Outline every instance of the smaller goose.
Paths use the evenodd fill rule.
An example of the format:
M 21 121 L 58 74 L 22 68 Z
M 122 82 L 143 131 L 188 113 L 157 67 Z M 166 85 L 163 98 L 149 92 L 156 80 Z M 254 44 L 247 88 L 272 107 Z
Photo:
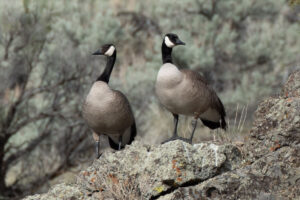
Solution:
M 192 143 L 193 136 L 196 128 L 198 118 L 200 118 L 204 125 L 212 129 L 221 128 L 225 130 L 226 128 L 226 124 L 225 117 L 226 115 L 224 107 L 221 101 L 215 92 L 201 75 L 194 71 L 185 69 L 179 70 L 172 62 L 172 48 L 177 45 L 185 45 L 185 43 L 181 41 L 177 35 L 172 33 L 165 34 L 162 44 L 162 58 L 163 64 L 158 73 L 155 88 L 157 96 L 162 105 L 173 114 L 175 126 L 173 136 L 165 142 L 177 139 L 180 139 Z M 194 117 L 195 121 L 192 123 L 193 129 L 190 139 L 186 139 L 178 136 L 177 131 L 178 120 L 180 114 Z
M 97 79 L 92 86 L 86 98 L 82 109 L 83 117 L 89 126 L 93 131 L 93 137 L 96 143 L 96 149 L 97 159 L 101 156 L 99 152 L 99 134 L 108 135 L 110 147 L 117 150 L 123 149 L 126 144 L 131 144 L 136 135 L 136 128 L 134 116 L 130 105 L 125 95 L 120 92 L 121 91 L 111 89 L 108 84 L 109 80 L 116 58 L 117 52 L 115 46 L 111 44 L 105 44 L 92 55 L 105 55 L 107 58 L 106 66 L 104 71 Z

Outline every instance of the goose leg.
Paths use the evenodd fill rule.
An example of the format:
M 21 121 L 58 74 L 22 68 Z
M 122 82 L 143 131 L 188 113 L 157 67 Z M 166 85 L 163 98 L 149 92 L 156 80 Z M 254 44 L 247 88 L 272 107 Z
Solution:
M 189 143 L 192 144 L 192 140 L 196 129 L 198 120 L 196 119 L 193 121 L 192 122 L 193 130 L 191 136 L 189 140 Z
M 179 118 L 178 114 L 173 114 L 174 119 L 174 123 L 175 127 L 174 125 L 173 137 L 178 137 L 177 129 L 178 125 Z
M 120 135 L 119 138 L 119 145 L 118 150 L 121 150 L 122 142 L 122 135 Z
M 173 135 L 172 137 L 164 141 L 163 144 L 168 142 L 171 141 L 179 139 L 180 140 L 190 143 L 190 140 L 182 137 L 179 137 L 177 131 L 178 124 L 179 118 L 178 114 L 173 114 L 174 120 L 174 124 L 175 124 L 174 128 Z
M 101 157 L 100 150 L 100 141 L 95 141 L 95 149 L 97 157 L 95 158 L 99 159 Z
M 101 157 L 100 150 L 100 143 L 99 138 L 100 140 L 98 133 L 97 135 L 94 131 L 93 133 L 93 137 L 95 141 L 95 149 L 96 155 L 97 157 L 95 158 L 99 159 Z

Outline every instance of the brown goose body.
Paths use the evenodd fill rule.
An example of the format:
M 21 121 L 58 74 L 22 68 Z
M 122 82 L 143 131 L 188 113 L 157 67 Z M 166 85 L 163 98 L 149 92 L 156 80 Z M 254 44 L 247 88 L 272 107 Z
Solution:
M 160 69 L 158 73 L 155 87 L 157 96 L 160 101 L 168 110 L 174 114 L 180 114 L 184 115 L 193 116 L 196 118 L 200 118 L 203 121 L 209 121 L 215 123 L 219 123 L 221 120 L 221 127 L 225 128 L 226 124 L 224 119 L 225 115 L 224 107 L 222 103 L 214 91 L 207 83 L 201 75 L 194 71 L 184 69 L 180 71 L 176 66 L 171 63 L 165 63 Z M 211 125 L 210 128 L 214 128 Z
M 128 132 L 131 127 L 134 123 L 134 117 L 129 103 L 126 97 L 120 91 L 110 89 L 107 83 L 100 81 L 96 81 L 93 85 L 83 105 L 82 113 L 84 118 L 91 129 L 98 135 L 103 134 L 107 135 L 114 140 L 117 140 L 118 137 L 122 135 L 127 131 Z M 123 137 L 125 139 L 129 137 Z M 127 143 L 126 141 L 123 142 Z

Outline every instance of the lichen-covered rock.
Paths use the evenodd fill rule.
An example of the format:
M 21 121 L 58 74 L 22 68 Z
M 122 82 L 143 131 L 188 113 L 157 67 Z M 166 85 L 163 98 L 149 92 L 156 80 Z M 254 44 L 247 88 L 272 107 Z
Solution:
M 25 200 L 46 199 L 66 199 L 70 200 L 81 199 L 155 199 L 162 195 L 181 187 L 186 186 L 195 185 L 227 171 L 236 169 L 242 164 L 242 156 L 238 148 L 230 144 L 218 145 L 211 143 L 203 143 L 191 145 L 187 143 L 177 140 L 161 145 L 151 146 L 136 142 L 122 150 L 114 153 L 110 152 L 104 153 L 99 160 L 95 160 L 92 166 L 80 173 L 77 184 L 72 185 L 60 184 L 55 186 L 46 194 L 30 196 Z
M 256 112 L 256 116 L 253 127 L 250 133 L 250 138 L 245 147 L 248 154 L 247 159 L 252 162 L 261 157 L 284 146 L 288 146 L 292 147 L 300 143 L 300 75 L 300 71 L 297 71 L 289 77 L 288 81 L 283 90 L 288 95 L 286 96 L 272 97 L 265 100 L 260 104 Z
M 290 75 L 287 81 L 283 87 L 282 91 L 282 95 L 284 98 L 295 97 L 299 97 L 300 95 L 300 70 L 298 70 L 296 71 Z
M 300 160 L 299 156 L 300 150 L 300 146 L 296 149 L 284 147 L 275 152 L 270 153 L 264 157 L 256 161 L 252 164 L 220 175 L 203 182 L 195 186 L 189 187 L 182 187 L 169 194 L 163 196 L 158 200 L 185 200 L 212 199 L 260 199 L 297 199 L 300 195 L 300 191 L 299 187 L 300 183 Z
M 193 185 L 213 177 L 221 173 L 235 169 L 241 164 L 242 159 L 240 151 L 234 145 L 216 145 L 212 143 L 202 143 L 193 145 L 180 141 L 174 141 L 158 146 L 149 146 L 136 142 L 126 148 L 125 150 L 114 153 L 105 153 L 100 159 L 95 161 L 92 166 L 80 174 L 79 184 L 93 192 L 94 195 L 100 195 L 96 193 L 108 193 L 101 195 L 109 196 L 113 191 L 106 184 L 121 184 L 117 187 L 124 187 L 125 183 L 130 179 L 143 199 L 155 198 L 169 191 L 185 185 Z
M 68 200 L 75 200 L 80 199 L 84 200 L 90 198 L 85 194 L 87 193 L 76 185 L 70 185 L 62 184 L 58 184 L 51 188 L 48 193 L 39 195 L 35 195 L 26 197 L 24 200 L 55 200 L 59 199 Z

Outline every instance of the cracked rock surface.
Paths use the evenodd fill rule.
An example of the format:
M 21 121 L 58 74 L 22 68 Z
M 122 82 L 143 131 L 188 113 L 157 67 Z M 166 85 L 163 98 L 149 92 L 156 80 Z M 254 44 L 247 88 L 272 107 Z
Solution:
M 242 158 L 240 151 L 234 145 L 217 145 L 210 143 L 204 143 L 191 145 L 178 140 L 157 146 L 149 146 L 136 142 L 129 146 L 124 151 L 120 151 L 113 154 L 111 153 L 104 154 L 100 159 L 95 161 L 92 166 L 80 174 L 80 178 L 78 184 L 90 191 L 93 191 L 93 196 L 100 195 L 96 193 L 109 193 L 103 195 L 108 197 L 111 192 L 104 183 L 114 182 L 121 185 L 125 187 L 132 185 L 136 187 L 142 199 L 156 199 L 163 194 L 168 193 L 182 186 L 186 187 L 190 185 L 194 185 L 227 171 L 233 170 L 241 164 Z M 125 184 L 130 181 L 132 182 Z
M 197 199 L 300 199 L 300 82 L 300 71 L 296 71 L 289 78 L 282 91 L 280 96 L 267 98 L 260 104 L 255 114 L 255 121 L 249 135 L 242 148 L 238 148 L 232 144 L 223 144 L 203 143 L 191 145 L 181 141 L 174 141 L 161 145 L 151 146 L 136 142 L 121 151 L 115 153 L 105 152 L 100 159 L 94 161 L 93 165 L 80 173 L 76 184 L 71 185 L 61 184 L 55 186 L 46 194 L 30 196 L 25 199 L 130 199 L 188 200 Z
M 218 145 L 211 143 L 203 143 L 191 145 L 187 143 L 177 140 L 162 145 L 150 146 L 135 142 L 123 150 L 114 153 L 108 152 L 104 153 L 99 160 L 95 160 L 92 166 L 81 172 L 76 185 L 71 186 L 67 186 L 63 184 L 57 185 L 46 194 L 27 197 L 27 199 L 45 199 L 49 198 L 66 199 L 156 199 L 181 187 L 187 187 L 199 184 L 204 181 L 228 171 L 234 170 L 240 166 L 242 162 L 242 156 L 238 148 L 230 144 Z

